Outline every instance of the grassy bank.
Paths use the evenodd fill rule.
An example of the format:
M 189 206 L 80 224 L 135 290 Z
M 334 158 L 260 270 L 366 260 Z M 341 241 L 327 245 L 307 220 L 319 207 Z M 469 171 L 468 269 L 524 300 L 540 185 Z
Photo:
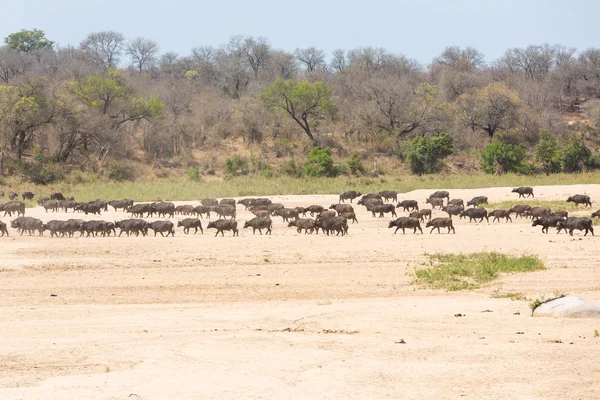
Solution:
M 365 193 L 388 189 L 403 193 L 418 189 L 467 189 L 506 186 L 524 186 L 586 184 L 594 184 L 600 182 L 600 172 L 529 176 L 509 174 L 498 176 L 479 174 L 426 175 L 421 177 L 412 175 L 393 176 L 389 175 L 378 177 L 294 178 L 285 176 L 269 178 L 253 176 L 211 181 L 192 181 L 186 177 L 163 179 L 141 179 L 134 182 L 111 182 L 101 178 L 95 179 L 91 177 L 84 182 L 71 183 L 65 182 L 47 186 L 41 186 L 25 183 L 17 183 L 7 178 L 0 189 L 8 193 L 13 190 L 17 192 L 32 191 L 38 196 L 47 196 L 54 191 L 60 191 L 67 195 L 73 195 L 79 201 L 92 200 L 98 198 L 110 199 L 131 198 L 137 201 L 148 201 L 169 199 L 174 200 L 195 200 L 207 197 L 219 198 L 245 196 L 261 196 L 291 194 L 336 194 L 346 190 L 358 190 Z

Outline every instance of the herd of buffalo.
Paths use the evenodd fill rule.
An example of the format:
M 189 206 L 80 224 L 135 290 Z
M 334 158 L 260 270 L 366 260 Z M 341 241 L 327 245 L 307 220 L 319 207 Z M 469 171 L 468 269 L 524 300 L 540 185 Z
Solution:
M 423 232 L 421 224 L 426 223 L 425 227 L 440 233 L 440 228 L 446 228 L 448 233 L 455 233 L 452 217 L 467 218 L 471 221 L 499 221 L 503 219 L 512 222 L 512 217 L 532 218 L 532 226 L 541 226 L 544 233 L 551 227 L 573 234 L 574 229 L 594 234 L 592 218 L 600 216 L 600 210 L 592 213 L 591 218 L 570 217 L 566 211 L 552 211 L 546 207 L 533 207 L 523 204 L 507 209 L 488 211 L 483 206 L 489 203 L 486 196 L 476 196 L 465 203 L 462 199 L 451 199 L 448 191 L 437 191 L 429 196 L 424 202 L 432 208 L 420 208 L 417 200 L 405 200 L 398 202 L 398 194 L 394 191 L 384 191 L 362 195 L 356 191 L 347 191 L 339 194 L 339 202 L 326 208 L 320 205 L 290 208 L 266 198 L 226 199 L 202 199 L 199 205 L 175 205 L 170 202 L 136 203 L 129 199 L 107 201 L 100 199 L 85 203 L 76 202 L 73 197 L 66 197 L 61 193 L 52 193 L 49 197 L 39 198 L 36 202 L 48 212 L 61 210 L 101 215 L 110 206 L 116 211 L 122 211 L 129 214 L 130 218 L 112 222 L 100 220 L 87 221 L 80 219 L 52 220 L 45 223 L 36 218 L 25 216 L 25 203 L 18 200 L 18 194 L 14 192 L 9 193 L 10 201 L 0 205 L 0 211 L 6 216 L 16 215 L 16 219 L 10 221 L 10 226 L 21 235 L 26 232 L 31 235 L 37 232 L 41 237 L 45 231 L 49 231 L 51 237 L 72 237 L 76 232 L 81 236 L 103 236 L 118 235 L 147 235 L 150 230 L 162 236 L 175 236 L 175 224 L 169 220 L 147 221 L 143 217 L 165 217 L 174 218 L 177 214 L 186 218 L 177 221 L 177 227 L 182 227 L 184 234 L 204 232 L 200 218 L 211 218 L 211 213 L 219 218 L 208 222 L 206 229 L 216 229 L 216 236 L 230 230 L 234 236 L 238 235 L 237 205 L 241 205 L 256 217 L 245 221 L 243 228 L 252 228 L 253 233 L 265 231 L 271 235 L 273 223 L 271 217 L 279 217 L 300 233 L 308 234 L 324 232 L 328 237 L 330 233 L 343 236 L 348 234 L 348 222 L 358 223 L 353 205 L 348 203 L 358 198 L 357 205 L 364 206 L 373 216 L 382 218 L 387 214 L 397 218 L 389 222 L 388 228 L 395 228 L 394 235 L 399 230 L 413 229 L 413 233 Z M 586 195 L 575 195 L 568 198 L 567 202 L 592 207 L 590 197 Z M 522 197 L 534 197 L 532 187 L 519 187 L 511 191 Z M 7 223 L 0 221 L 0 236 L 8 235 Z M 432 209 L 447 213 L 447 217 L 432 218 Z M 31 191 L 21 194 L 22 200 L 32 200 L 35 196 Z M 398 217 L 399 209 L 409 215 Z M 0 197 L 4 197 L 5 193 L 0 191 Z

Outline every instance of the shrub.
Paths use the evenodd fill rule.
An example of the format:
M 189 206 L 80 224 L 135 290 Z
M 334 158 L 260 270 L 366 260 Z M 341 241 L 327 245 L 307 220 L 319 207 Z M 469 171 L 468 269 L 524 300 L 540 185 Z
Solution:
M 135 172 L 133 166 L 117 161 L 114 161 L 105 166 L 105 174 L 108 179 L 114 181 L 135 181 Z
M 249 171 L 249 163 L 247 157 L 242 157 L 238 155 L 226 159 L 224 165 L 224 169 L 226 174 L 233 176 L 238 176 L 247 175 Z
M 350 156 L 347 161 L 347 163 L 348 167 L 352 173 L 353 174 L 364 173 L 364 166 L 363 166 L 361 157 L 358 153 L 354 152 Z
M 453 141 L 452 137 L 445 133 L 441 133 L 439 136 L 430 139 L 422 136 L 415 137 L 410 141 L 406 159 L 412 172 L 416 174 L 431 173 L 439 172 L 443 166 L 442 159 L 453 153 Z
M 536 160 L 539 164 L 542 170 L 549 173 L 556 173 L 561 171 L 561 153 L 556 139 L 553 135 L 546 131 L 542 131 L 540 134 L 540 139 L 536 147 Z
M 63 178 L 62 172 L 59 165 L 53 163 L 43 162 L 38 161 L 32 164 L 28 164 L 25 168 L 24 173 L 31 182 L 42 185 L 47 185 L 55 182 Z
M 522 145 L 516 145 L 504 143 L 495 140 L 492 143 L 488 144 L 481 154 L 482 159 L 481 164 L 486 173 L 495 173 L 518 172 L 524 168 L 523 163 L 526 153 L 526 148 Z
M 301 177 L 305 174 L 304 173 L 303 169 L 299 166 L 296 163 L 294 159 L 290 159 L 289 161 L 283 164 L 281 168 L 281 172 L 282 174 L 294 177 Z
M 198 166 L 192 166 L 187 169 L 186 172 L 191 181 L 199 181 L 201 180 L 201 176 L 200 169 Z
M 261 176 L 265 178 L 270 178 L 274 177 L 274 172 L 270 168 L 266 168 L 266 169 L 261 170 Z
M 305 173 L 310 176 L 323 177 L 321 176 L 334 177 L 339 174 L 339 170 L 334 167 L 331 150 L 329 148 L 313 147 L 308 154 L 305 166 Z
M 580 172 L 584 166 L 588 165 L 591 156 L 591 152 L 585 145 L 584 140 L 573 133 L 569 138 L 567 145 L 562 151 L 562 157 L 563 167 L 565 172 Z

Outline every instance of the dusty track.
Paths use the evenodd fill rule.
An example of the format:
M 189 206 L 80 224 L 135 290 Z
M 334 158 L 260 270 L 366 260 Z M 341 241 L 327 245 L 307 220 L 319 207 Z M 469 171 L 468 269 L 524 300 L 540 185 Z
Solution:
M 0 399 L 62 398 L 66 399 L 299 398 L 600 398 L 596 357 L 600 354 L 600 338 L 593 338 L 600 321 L 532 319 L 526 302 L 490 298 L 493 290 L 521 292 L 532 298 L 558 290 L 581 296 L 600 305 L 600 266 L 597 255 L 599 237 L 542 234 L 527 221 L 518 219 L 512 223 L 478 224 L 457 221 L 455 235 L 439 234 L 392 234 L 385 219 L 374 218 L 361 207 L 356 207 L 360 224 L 351 225 L 349 237 L 300 235 L 276 218 L 272 237 L 241 230 L 240 237 L 214 237 L 214 230 L 187 236 L 178 228 L 175 238 L 143 237 L 55 239 L 23 236 L 0 239 Z M 538 254 L 551 269 L 535 273 L 506 276 L 485 288 L 465 293 L 449 293 L 418 289 L 411 284 L 410 270 L 426 260 L 425 253 L 491 251 Z M 586 193 L 600 202 L 600 185 L 536 187 L 536 199 L 564 199 L 574 193 Z M 507 188 L 450 191 L 452 197 L 466 199 L 483 194 L 496 201 L 516 198 Z M 287 205 L 333 204 L 338 196 L 284 196 L 273 198 Z M 70 218 L 74 214 L 48 213 L 38 207 L 26 213 L 44 220 Z M 402 194 L 401 199 L 417 199 L 422 206 L 429 190 Z M 99 219 L 122 219 L 125 213 L 108 212 Z M 237 208 L 239 224 L 251 215 Z

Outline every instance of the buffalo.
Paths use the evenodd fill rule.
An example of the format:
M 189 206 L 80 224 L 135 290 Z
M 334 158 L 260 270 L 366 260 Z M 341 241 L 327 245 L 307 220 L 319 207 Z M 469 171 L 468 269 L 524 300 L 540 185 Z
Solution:
M 548 228 L 551 227 L 557 227 L 558 222 L 563 221 L 564 221 L 564 218 L 553 216 L 543 216 L 545 217 L 538 218 L 533 220 L 532 225 L 533 227 L 538 226 L 542 226 L 542 233 L 548 233 Z
M 585 204 L 583 205 L 588 206 L 592 207 L 592 203 L 590 199 L 590 196 L 586 195 L 582 195 L 576 194 L 578 195 L 570 196 L 567 200 L 567 202 L 574 202 L 576 206 L 580 204 Z
M 454 232 L 455 234 L 455 228 L 454 230 L 452 219 L 450 218 L 435 218 L 431 220 L 426 224 L 426 228 L 431 227 L 432 227 L 430 234 L 437 228 L 438 232 L 439 234 L 441 229 L 439 228 L 444 227 L 448 228 L 448 235 L 452 229 L 453 234 Z
M 157 233 L 160 233 L 164 238 L 164 233 L 166 233 L 168 238 L 169 234 L 173 237 L 175 232 L 174 228 L 174 224 L 170 221 L 153 221 L 155 222 L 148 223 L 148 228 L 153 230 L 154 231 L 154 235 L 155 237 Z
M 402 207 L 404 212 L 405 211 L 419 211 L 418 201 L 414 200 L 403 200 L 396 205 L 396 209 Z
M 348 191 L 341 193 L 339 196 L 339 202 L 342 203 L 349 199 L 352 204 L 353 199 L 354 199 L 361 196 L 361 193 L 356 191 Z
M 178 221 L 177 227 L 183 227 L 184 234 L 188 234 L 190 229 L 193 228 L 195 229 L 194 234 L 196 234 L 199 228 L 201 232 L 203 235 L 203 228 L 200 219 L 196 218 L 186 218 L 186 219 Z
M 380 191 L 379 194 L 385 201 L 388 201 L 389 200 L 394 202 L 399 200 L 398 199 L 397 192 L 395 191 L 391 191 L 388 190 L 384 191 Z
M 492 222 L 494 222 L 502 218 L 505 218 L 508 223 L 509 220 L 512 224 L 512 220 L 510 216 L 511 213 L 510 210 L 495 210 L 491 212 L 487 215 L 494 218 Z
M 289 222 L 288 227 L 296 227 L 299 234 L 301 233 L 302 229 L 304 229 L 305 233 L 306 234 L 310 233 L 311 235 L 316 228 L 318 234 L 318 227 L 316 226 L 316 222 L 314 219 L 304 218 L 299 218 L 301 219 L 294 220 Z
M 443 198 L 439 197 L 430 197 L 426 199 L 426 203 L 429 204 L 431 204 L 433 209 L 434 209 L 437 207 L 441 208 L 440 209 L 444 206 L 444 202 Z
M 512 193 L 517 193 L 519 194 L 519 198 L 524 197 L 525 197 L 526 194 L 528 198 L 529 196 L 535 197 L 533 193 L 533 188 L 531 187 L 517 187 L 519 188 L 514 188 L 512 191 Z
M 488 202 L 488 198 L 485 196 L 477 196 L 468 201 L 466 205 L 467 207 L 471 205 L 475 207 L 476 207 L 482 204 L 487 204 Z
M 219 232 L 224 236 L 224 231 L 233 231 L 233 236 L 240 236 L 237 227 L 237 221 L 233 220 L 218 219 L 214 221 L 209 222 L 207 229 L 213 228 L 217 230 L 215 237 L 217 236 Z
M 399 229 L 402 229 L 404 235 L 405 229 L 409 228 L 413 228 L 413 233 L 416 234 L 417 228 L 423 235 L 423 232 L 418 218 L 410 217 L 401 217 L 389 222 L 388 228 L 396 227 L 394 234 L 396 234 Z
M 271 234 L 272 230 L 272 220 L 269 218 L 260 218 L 256 217 L 248 221 L 245 221 L 244 228 L 252 227 L 254 235 L 257 229 L 262 236 L 262 229 L 266 229 L 266 234 Z
M 461 212 L 460 214 L 460 218 L 467 217 L 469 218 L 469 222 L 472 222 L 474 220 L 479 219 L 479 222 L 483 222 L 484 217 L 489 224 L 489 219 L 488 217 L 487 210 L 483 208 L 471 208 L 473 209 L 468 209 Z
M 588 232 L 591 232 L 592 236 L 594 236 L 594 231 L 592 221 L 590 218 L 584 218 L 570 217 L 565 220 L 562 220 L 557 223 L 557 231 L 559 232 L 563 229 L 569 232 L 570 235 L 573 236 L 573 230 L 585 230 L 584 236 L 586 236 Z
M 460 213 L 464 211 L 464 207 L 462 206 L 448 205 L 447 206 L 443 206 L 441 210 L 447 213 L 450 218 L 454 215 L 456 216 L 460 215 Z

